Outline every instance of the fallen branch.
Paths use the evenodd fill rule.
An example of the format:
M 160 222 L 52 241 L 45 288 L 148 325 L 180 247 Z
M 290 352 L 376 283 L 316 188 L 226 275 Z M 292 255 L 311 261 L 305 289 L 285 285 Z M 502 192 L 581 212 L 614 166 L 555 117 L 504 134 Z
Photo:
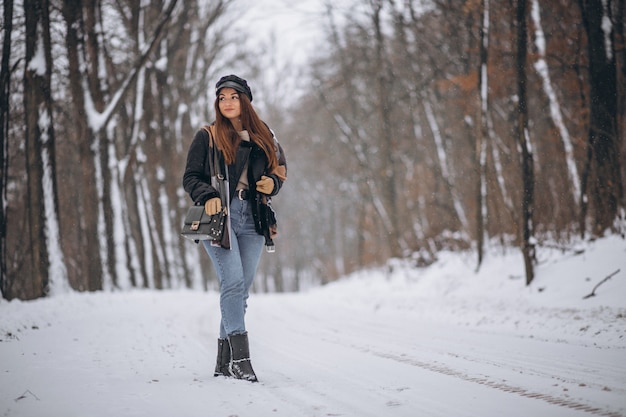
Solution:
M 607 281 L 621 271 L 618 269 L 611 274 L 606 277 L 601 281 L 597 284 L 595 285 L 591 293 L 583 297 L 583 299 L 585 299 L 595 296 L 595 292 L 598 287 L 602 284 Z
M 22 395 L 14 399 L 15 402 L 17 402 L 20 400 L 27 398 L 27 394 L 29 394 L 37 400 L 40 401 L 40 399 L 33 393 L 29 390 L 26 390 Z

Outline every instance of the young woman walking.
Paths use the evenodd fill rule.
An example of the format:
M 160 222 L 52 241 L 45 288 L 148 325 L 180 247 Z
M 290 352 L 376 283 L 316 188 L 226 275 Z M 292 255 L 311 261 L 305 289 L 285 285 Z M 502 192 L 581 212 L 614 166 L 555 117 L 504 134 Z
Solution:
M 184 188 L 196 205 L 204 205 L 207 215 L 218 213 L 225 205 L 228 215 L 228 227 L 221 241 L 201 241 L 211 259 L 219 281 L 221 318 L 215 376 L 222 375 L 257 382 L 257 378 L 250 362 L 248 336 L 244 320 L 249 292 L 262 252 L 264 237 L 268 235 L 260 218 L 260 201 L 264 197 L 277 195 L 286 179 L 286 161 L 284 152 L 269 128 L 259 117 L 251 104 L 253 96 L 247 81 L 233 74 L 221 78 L 216 84 L 215 121 L 212 125 L 197 131 L 189 148 L 183 182 Z M 211 165 L 215 165 L 215 158 L 210 157 L 213 151 L 218 152 L 218 166 L 212 168 L 224 177 L 225 185 L 221 192 L 211 185 Z

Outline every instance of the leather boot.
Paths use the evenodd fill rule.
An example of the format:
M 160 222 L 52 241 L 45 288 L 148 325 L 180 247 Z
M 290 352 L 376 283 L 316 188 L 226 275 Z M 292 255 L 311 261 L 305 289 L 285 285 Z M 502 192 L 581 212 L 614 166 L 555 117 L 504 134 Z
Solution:
M 217 357 L 215 370 L 214 375 L 215 377 L 220 376 L 225 376 L 230 377 L 232 375 L 229 369 L 231 354 L 229 340 L 220 338 L 218 341 Z
M 233 377 L 253 382 L 259 382 L 252 367 L 250 359 L 248 337 L 247 333 L 242 334 L 234 335 L 229 336 L 230 347 L 231 351 L 230 368 L 230 372 Z

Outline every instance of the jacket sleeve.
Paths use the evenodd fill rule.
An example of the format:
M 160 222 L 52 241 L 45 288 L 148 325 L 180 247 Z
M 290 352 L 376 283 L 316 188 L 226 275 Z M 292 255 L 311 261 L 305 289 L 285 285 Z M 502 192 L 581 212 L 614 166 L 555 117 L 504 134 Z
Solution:
M 196 133 L 188 151 L 187 160 L 182 182 L 184 190 L 188 193 L 195 204 L 202 205 L 208 200 L 215 197 L 219 197 L 219 193 L 215 188 L 211 186 L 209 159 L 208 133 L 202 129 Z
M 267 175 L 272 178 L 275 186 L 270 195 L 273 196 L 279 192 L 287 178 L 287 166 L 286 157 L 284 151 L 281 146 L 279 142 L 275 140 L 275 144 L 277 145 L 278 166 L 271 172 Z

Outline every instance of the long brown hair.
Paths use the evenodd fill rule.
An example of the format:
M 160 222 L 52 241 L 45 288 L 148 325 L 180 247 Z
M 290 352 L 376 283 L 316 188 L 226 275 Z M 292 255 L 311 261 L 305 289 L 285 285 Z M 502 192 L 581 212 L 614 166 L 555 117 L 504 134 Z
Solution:
M 248 131 L 251 141 L 258 145 L 266 154 L 268 162 L 268 173 L 276 168 L 278 164 L 276 153 L 277 149 L 271 132 L 265 123 L 261 120 L 252 106 L 250 100 L 245 94 L 239 93 L 240 106 L 241 112 L 241 120 L 243 129 Z M 241 139 L 229 120 L 222 115 L 219 106 L 219 96 L 215 101 L 214 105 L 216 113 L 215 130 L 215 140 L 218 148 L 223 152 L 226 164 L 233 164 L 235 161 L 236 151 Z

